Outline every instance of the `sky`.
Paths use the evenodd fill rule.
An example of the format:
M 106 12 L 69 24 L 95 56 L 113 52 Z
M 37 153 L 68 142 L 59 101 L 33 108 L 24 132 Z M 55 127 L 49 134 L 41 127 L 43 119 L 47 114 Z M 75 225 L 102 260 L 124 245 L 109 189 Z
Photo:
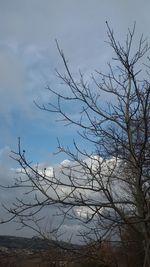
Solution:
M 80 142 L 74 128 L 66 127 L 61 123 L 55 122 L 59 118 L 54 114 L 47 113 L 40 110 L 35 106 L 34 101 L 42 104 L 53 100 L 52 96 L 45 89 L 47 85 L 51 86 L 54 90 L 64 91 L 66 86 L 62 86 L 56 76 L 55 67 L 63 74 L 64 70 L 56 45 L 55 39 L 57 39 L 67 58 L 72 71 L 76 76 L 79 69 L 83 71 L 88 82 L 95 69 L 105 71 L 107 62 L 111 60 L 112 52 L 110 48 L 105 42 L 107 38 L 105 21 L 107 20 L 115 32 L 118 39 L 123 41 L 128 28 L 136 21 L 136 33 L 138 37 L 143 33 L 145 37 L 150 38 L 150 30 L 149 32 L 150 18 L 149 14 L 150 6 L 150 0 L 121 0 L 25 0 L 0 0 L 0 131 L 1 135 L 0 142 L 0 181 L 11 182 L 13 178 L 14 174 L 10 169 L 17 168 L 16 163 L 10 158 L 11 150 L 16 150 L 19 136 L 21 139 L 22 145 L 25 149 L 29 158 L 35 162 L 41 163 L 45 162 L 50 165 L 56 164 L 64 160 L 63 156 L 54 157 L 53 154 L 56 150 L 57 144 L 57 136 L 66 145 L 71 145 L 72 139 L 76 138 L 77 142 Z M 0 234 L 8 233 L 10 234 L 15 233 L 15 224 L 8 225 L 0 226 Z M 11 202 L 13 198 L 13 193 L 1 192 L 1 202 L 6 201 L 6 197 Z M 20 235 L 24 235 L 28 233 L 23 230 Z M 78 115 L 77 109 L 74 114 Z

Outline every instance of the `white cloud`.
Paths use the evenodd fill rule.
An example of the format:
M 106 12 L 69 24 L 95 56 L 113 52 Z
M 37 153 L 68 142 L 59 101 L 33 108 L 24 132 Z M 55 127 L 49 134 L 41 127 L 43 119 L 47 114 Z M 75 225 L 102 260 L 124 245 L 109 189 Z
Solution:
M 9 148 L 7 147 L 6 147 L 0 150 L 0 184 L 6 186 L 14 184 L 14 178 L 21 176 L 19 168 L 14 164 L 16 164 L 10 157 L 11 153 Z M 46 174 L 47 178 L 53 176 L 55 169 L 55 175 L 59 178 L 61 178 L 61 181 L 65 183 L 69 182 L 68 178 L 64 175 L 60 174 L 63 167 L 64 168 L 75 165 L 73 164 L 75 163 L 68 161 L 70 160 L 65 160 L 55 166 L 47 166 L 47 164 L 41 163 L 43 164 L 39 164 L 39 173 L 42 174 Z M 24 191 L 24 189 L 19 188 L 19 192 L 17 189 L 6 189 L 0 188 L 0 202 L 5 204 L 6 206 L 11 207 L 12 203 L 15 201 L 16 195 L 21 197 L 22 198 Z M 90 217 L 93 212 L 90 208 L 79 207 L 81 208 L 75 208 L 74 212 L 76 213 L 77 217 L 87 218 L 89 215 Z M 52 207 L 49 207 L 44 211 L 40 214 L 45 214 L 47 218 L 47 215 L 52 218 L 56 211 L 56 209 Z M 67 195 L 69 191 L 70 192 L 68 188 L 64 186 L 60 186 L 57 188 L 57 192 L 62 196 Z M 81 190 L 77 193 L 81 193 L 84 195 L 95 198 L 96 199 L 97 195 L 90 194 L 85 190 Z M 29 201 L 35 200 L 34 199 L 34 194 L 30 193 L 32 194 L 25 195 L 25 199 Z M 1 211 L 0 218 L 2 219 L 7 217 L 8 215 L 3 208 Z M 47 193 L 50 194 L 51 197 L 55 197 L 55 193 L 52 189 L 48 189 Z M 40 198 L 38 199 L 42 199 L 42 196 L 40 192 L 36 192 L 36 195 Z M 92 160 L 92 164 L 97 164 L 97 157 L 93 157 L 96 158 L 96 162 Z M 14 228 L 15 224 L 13 222 L 12 227 L 12 231 L 14 234 Z M 88 160 L 84 160 L 90 165 L 90 160 L 86 159 Z M 7 225 L 2 227 L 2 229 L 7 229 Z M 49 187 L 50 186 L 45 185 L 45 189 Z M 9 229 L 11 233 L 11 223 Z M 24 235 L 25 231 L 22 231 L 22 235 Z M 86 182 L 86 177 L 84 177 L 84 178 Z M 15 234 L 19 235 L 18 234 L 17 231 Z M 58 221 L 57 221 L 59 224 L 59 219 Z M 76 224 L 76 222 L 73 223 Z

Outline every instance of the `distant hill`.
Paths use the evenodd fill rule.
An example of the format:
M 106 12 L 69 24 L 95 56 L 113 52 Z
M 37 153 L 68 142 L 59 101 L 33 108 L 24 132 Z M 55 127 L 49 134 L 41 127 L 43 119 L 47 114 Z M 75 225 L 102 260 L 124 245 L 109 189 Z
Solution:
M 36 237 L 31 238 L 19 237 L 14 236 L 0 235 L 0 247 L 5 247 L 9 249 L 27 249 L 40 250 L 44 250 L 48 249 L 49 245 L 50 242 L 54 244 L 54 242 L 50 241 L 49 243 L 47 240 L 44 240 L 40 238 Z
M 0 247 L 4 247 L 10 249 L 20 249 L 39 250 L 47 250 L 51 248 L 73 249 L 77 249 L 81 247 L 82 246 L 74 245 L 70 244 L 70 243 L 59 241 L 48 240 L 37 237 L 28 238 L 24 237 L 10 236 L 4 235 L 0 235 Z

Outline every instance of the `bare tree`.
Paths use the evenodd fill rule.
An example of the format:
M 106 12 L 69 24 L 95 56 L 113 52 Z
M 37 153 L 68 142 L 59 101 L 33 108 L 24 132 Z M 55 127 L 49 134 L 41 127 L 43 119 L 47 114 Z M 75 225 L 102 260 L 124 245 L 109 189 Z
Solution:
M 26 195 L 16 199 L 13 207 L 8 209 L 13 218 L 18 218 L 21 224 L 26 226 L 30 220 L 38 223 L 38 215 L 40 211 L 46 207 L 50 208 L 54 205 L 61 210 L 61 218 L 65 218 L 76 219 L 83 223 L 85 231 L 80 233 L 84 239 L 95 237 L 99 240 L 116 240 L 119 230 L 126 225 L 138 234 L 138 232 L 143 243 L 143 249 L 144 253 L 143 266 L 150 266 L 150 99 L 149 64 L 148 66 L 149 58 L 147 55 L 149 48 L 147 41 L 142 36 L 139 40 L 138 44 L 134 42 L 135 30 L 135 24 L 132 30 L 129 29 L 124 46 L 116 40 L 113 32 L 107 22 L 108 43 L 113 50 L 114 54 L 115 67 L 109 63 L 109 73 L 105 74 L 99 71 L 92 77 L 92 86 L 84 80 L 84 76 L 80 71 L 78 82 L 73 76 L 67 61 L 57 42 L 57 47 L 64 64 L 65 70 L 65 74 L 57 73 L 58 78 L 65 83 L 67 89 L 61 93 L 49 87 L 47 88 L 50 93 L 56 96 L 56 102 L 46 105 L 38 106 L 43 110 L 56 113 L 61 116 L 62 121 L 66 124 L 73 124 L 76 128 L 80 136 L 84 141 L 85 145 L 85 149 L 81 149 L 77 143 L 73 141 L 74 149 L 70 149 L 65 147 L 58 141 L 58 148 L 59 152 L 66 153 L 67 157 L 71 160 L 70 164 L 63 165 L 59 172 L 55 170 L 49 175 L 46 169 L 40 170 L 38 166 L 34 166 L 27 160 L 19 142 L 19 151 L 13 153 L 13 157 L 17 160 L 21 168 L 21 174 L 14 185 L 15 188 L 24 188 Z M 76 107 L 78 116 L 68 112 L 65 108 L 66 103 L 72 107 Z M 103 105 L 103 96 L 108 96 L 111 100 Z M 28 199 L 29 194 L 33 197 Z

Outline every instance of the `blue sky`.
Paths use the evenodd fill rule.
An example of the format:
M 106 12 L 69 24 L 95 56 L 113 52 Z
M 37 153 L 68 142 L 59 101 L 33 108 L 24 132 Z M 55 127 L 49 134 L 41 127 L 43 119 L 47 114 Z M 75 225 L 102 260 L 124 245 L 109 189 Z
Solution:
M 64 69 L 55 44 L 55 37 L 59 41 L 60 47 L 62 47 L 66 56 L 69 61 L 73 74 L 77 75 L 79 68 L 83 71 L 88 82 L 92 72 L 96 69 L 105 71 L 107 62 L 111 60 L 112 52 L 105 42 L 107 38 L 105 21 L 107 20 L 114 29 L 119 40 L 124 40 L 128 27 L 132 26 L 135 20 L 137 23 L 137 37 L 143 33 L 149 40 L 150 34 L 149 28 L 150 22 L 150 4 L 149 0 L 120 0 L 32 0 L 0 0 L 0 131 L 1 135 L 0 142 L 0 166 L 2 169 L 5 164 L 5 172 L 1 172 L 1 181 L 7 176 L 7 180 L 11 179 L 10 168 L 15 164 L 9 157 L 10 150 L 17 149 L 17 138 L 21 137 L 23 145 L 27 152 L 29 158 L 36 162 L 48 162 L 52 165 L 63 160 L 63 156 L 54 158 L 52 153 L 56 151 L 57 142 L 56 138 L 58 137 L 62 140 L 64 144 L 71 144 L 72 139 L 77 138 L 78 143 L 80 140 L 77 136 L 74 128 L 66 127 L 61 124 L 55 122 L 58 117 L 53 114 L 43 112 L 37 109 L 33 102 L 34 100 L 40 103 L 46 103 L 54 98 L 44 89 L 48 85 L 52 86 L 55 90 L 65 91 L 65 86 L 61 86 L 59 81 L 55 75 L 55 68 L 63 73 Z M 78 115 L 77 109 L 75 114 Z
M 86 0 L 79 1 L 65 0 L 61 1 L 55 0 L 43 1 L 37 0 L 17 1 L 1 0 L 0 3 L 0 99 L 0 129 L 1 133 L 0 148 L 2 149 L 7 146 L 11 149 L 15 149 L 17 142 L 17 137 L 20 136 L 25 147 L 30 150 L 33 160 L 37 161 L 46 160 L 48 156 L 54 152 L 57 144 L 56 137 L 61 137 L 68 142 L 72 139 L 72 131 L 69 135 L 69 129 L 55 123 L 55 118 L 54 114 L 47 114 L 38 110 L 33 103 L 34 100 L 44 103 L 53 96 L 47 94 L 45 87 L 48 84 L 56 90 L 66 90 L 60 85 L 60 81 L 56 79 L 54 69 L 57 68 L 63 73 L 63 67 L 55 43 L 55 38 L 57 38 L 69 61 L 73 72 L 76 76 L 79 68 L 84 72 L 88 80 L 94 69 L 105 69 L 105 63 L 111 59 L 111 51 L 104 42 L 107 38 L 105 21 L 108 20 L 116 32 L 119 39 L 123 38 L 128 26 L 131 26 L 136 19 L 139 33 L 143 32 L 148 36 L 149 15 L 147 11 L 150 4 L 145 0 L 144 2 L 138 1 L 108 1 L 96 0 L 92 1 Z

